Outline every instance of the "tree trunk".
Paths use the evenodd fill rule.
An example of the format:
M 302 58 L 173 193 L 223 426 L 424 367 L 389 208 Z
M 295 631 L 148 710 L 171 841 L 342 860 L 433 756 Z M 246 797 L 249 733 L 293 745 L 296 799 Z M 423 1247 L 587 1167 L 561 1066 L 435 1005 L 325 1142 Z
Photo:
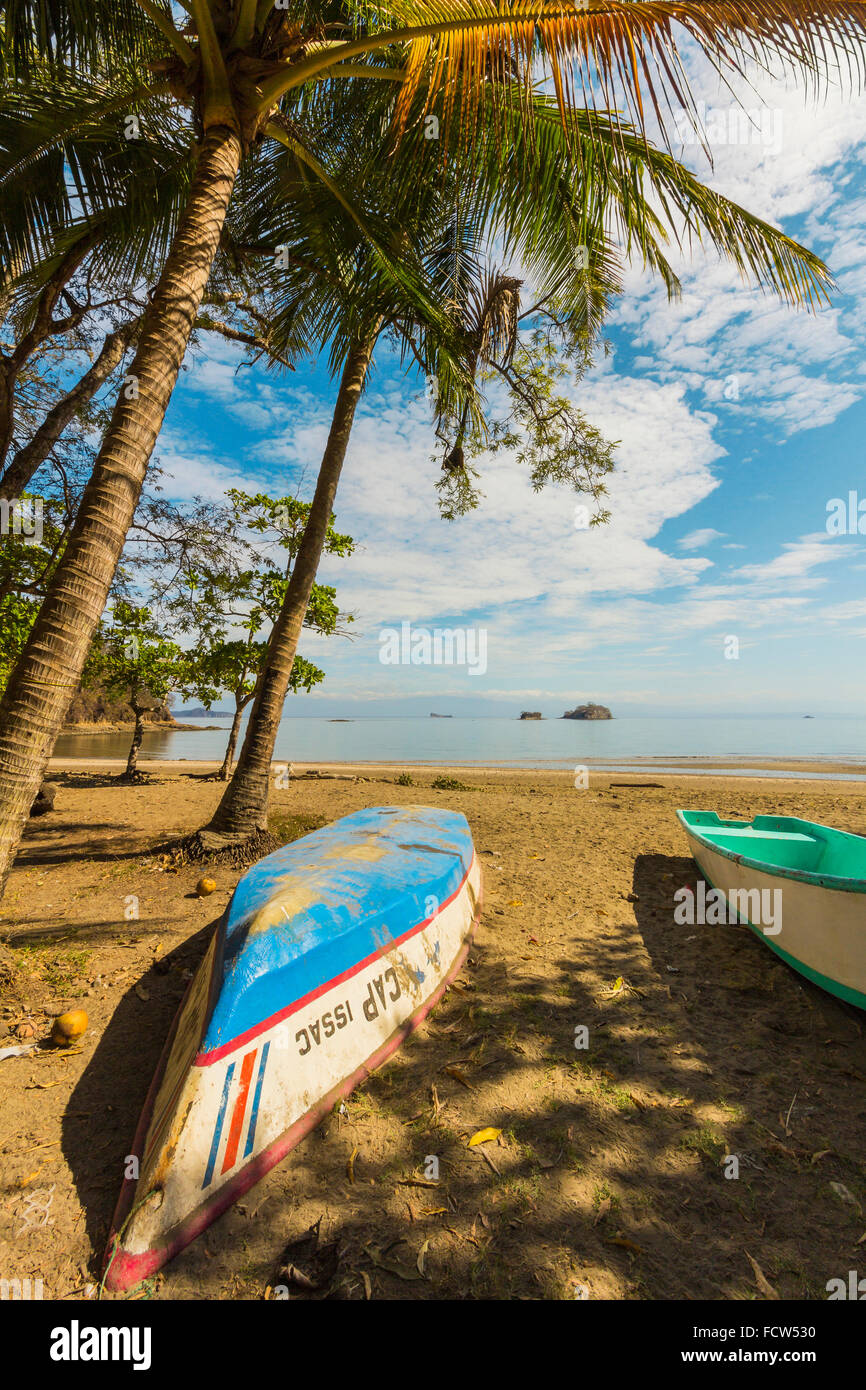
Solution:
M 63 557 L 55 573 L 28 642 L 12 674 L 0 707 L 0 888 L 5 883 L 28 813 L 81 673 L 131 523 L 146 471 L 181 364 L 218 245 L 241 156 L 240 140 L 228 127 L 211 127 L 203 138 L 188 201 L 173 245 L 144 316 L 138 348 L 129 373 L 138 383 L 137 392 L 121 391 Z
M 357 404 L 360 397 L 377 335 L 373 332 L 368 340 L 356 345 L 347 357 L 311 508 L 281 610 L 268 643 L 267 663 L 258 680 L 254 701 L 237 769 L 207 829 L 208 843 L 215 837 L 238 841 L 266 828 L 271 760 L 300 634 L 321 557 Z
M 243 706 L 238 704 L 234 714 L 224 760 L 218 776 L 218 780 L 228 781 L 231 774 L 231 770 L 238 737 Z
M 143 739 L 144 719 L 145 709 L 134 704 L 135 726 L 125 772 L 122 776 L 122 781 L 135 781 L 137 770 L 137 762 L 139 750 Z
M 0 497 L 16 498 L 24 491 L 79 408 L 89 402 L 119 364 L 139 325 L 137 317 L 105 337 L 102 349 L 92 365 L 71 390 L 54 405 L 28 443 L 18 450 L 0 479 Z
M 64 320 L 54 320 L 54 311 L 64 290 L 84 260 L 97 238 L 97 232 L 88 231 L 73 245 L 45 285 L 39 297 L 32 325 L 8 355 L 0 354 L 0 467 L 4 462 L 13 437 L 15 389 L 21 369 L 49 337 L 68 332 L 80 323 L 85 313 L 84 307 L 74 308 Z

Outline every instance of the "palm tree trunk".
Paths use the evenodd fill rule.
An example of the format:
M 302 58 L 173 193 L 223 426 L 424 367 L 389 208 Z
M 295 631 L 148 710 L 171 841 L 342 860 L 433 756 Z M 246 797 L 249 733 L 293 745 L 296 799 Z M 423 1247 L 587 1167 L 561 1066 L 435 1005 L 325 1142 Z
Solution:
M 26 445 L 17 451 L 0 479 L 0 496 L 8 498 L 18 497 L 26 488 L 77 411 L 92 399 L 120 362 L 138 327 L 139 319 L 135 318 L 106 336 L 100 353 L 89 369 L 79 380 L 52 408 Z
M 0 707 L 0 889 L 4 884 L 32 803 L 85 662 L 135 510 L 148 465 L 177 377 L 218 245 L 241 156 L 240 139 L 230 128 L 216 125 L 205 132 L 187 204 L 176 237 L 144 317 L 137 351 L 129 372 L 138 387 L 121 392 L 61 562 L 56 571 L 26 647 L 11 676 Z
M 276 737 L 303 622 L 322 553 L 358 400 L 361 396 L 378 329 L 352 349 L 346 361 L 311 508 L 281 609 L 268 645 L 267 663 L 260 676 L 237 769 L 202 839 L 207 847 L 216 847 L 220 840 L 231 841 L 246 838 L 266 828 L 270 770 Z
M 22 368 L 38 349 L 52 336 L 65 334 L 78 325 L 86 312 L 83 306 L 76 307 L 63 320 L 54 320 L 54 313 L 63 291 L 82 263 L 97 238 L 95 231 L 88 231 L 72 246 L 45 285 L 39 297 L 31 326 L 8 355 L 0 353 L 0 468 L 4 462 L 13 437 L 15 391 Z
M 218 780 L 228 781 L 230 776 L 238 737 L 243 706 L 237 705 L 234 715 L 223 763 L 218 775 Z

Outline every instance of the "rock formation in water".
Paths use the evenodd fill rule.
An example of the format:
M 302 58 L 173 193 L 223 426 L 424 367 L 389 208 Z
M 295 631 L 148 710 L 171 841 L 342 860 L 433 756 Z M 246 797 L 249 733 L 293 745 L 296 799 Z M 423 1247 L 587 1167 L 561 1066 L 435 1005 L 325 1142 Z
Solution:
M 562 717 L 566 719 L 585 720 L 611 720 L 613 716 L 608 708 L 598 704 L 589 703 L 577 707 L 573 710 L 565 712 Z
M 520 720 L 540 720 L 544 716 L 539 712 L 523 711 L 520 715 Z

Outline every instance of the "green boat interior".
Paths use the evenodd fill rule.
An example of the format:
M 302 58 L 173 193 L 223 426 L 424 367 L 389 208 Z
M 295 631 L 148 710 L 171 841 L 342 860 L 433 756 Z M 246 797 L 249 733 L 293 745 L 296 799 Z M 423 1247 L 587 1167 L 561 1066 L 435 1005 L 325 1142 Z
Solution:
M 677 811 L 681 823 L 711 845 L 755 861 L 810 873 L 847 879 L 866 880 L 866 838 L 791 817 L 757 816 L 750 822 L 720 819 L 714 811 Z

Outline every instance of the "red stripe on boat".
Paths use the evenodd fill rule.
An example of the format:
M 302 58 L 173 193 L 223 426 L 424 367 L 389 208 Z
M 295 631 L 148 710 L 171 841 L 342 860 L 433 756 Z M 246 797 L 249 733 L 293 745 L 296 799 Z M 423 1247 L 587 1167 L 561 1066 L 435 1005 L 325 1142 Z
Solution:
M 221 1171 L 224 1174 L 234 1166 L 236 1159 L 256 1053 L 258 1049 L 254 1049 L 244 1056 L 240 1078 L 239 1089 L 233 1112 L 224 1159 Z

